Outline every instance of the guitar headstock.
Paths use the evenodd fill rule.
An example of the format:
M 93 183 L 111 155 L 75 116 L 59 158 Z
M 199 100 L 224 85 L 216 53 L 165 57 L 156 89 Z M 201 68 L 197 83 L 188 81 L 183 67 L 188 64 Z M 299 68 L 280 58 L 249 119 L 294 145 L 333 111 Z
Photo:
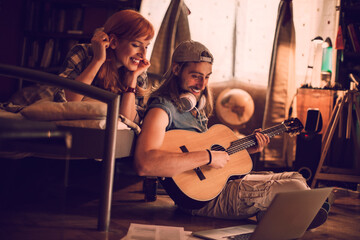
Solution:
M 287 130 L 285 132 L 289 133 L 290 136 L 294 136 L 300 134 L 300 133 L 304 127 L 300 120 L 297 118 L 290 118 L 286 120 L 281 124 L 284 124 Z

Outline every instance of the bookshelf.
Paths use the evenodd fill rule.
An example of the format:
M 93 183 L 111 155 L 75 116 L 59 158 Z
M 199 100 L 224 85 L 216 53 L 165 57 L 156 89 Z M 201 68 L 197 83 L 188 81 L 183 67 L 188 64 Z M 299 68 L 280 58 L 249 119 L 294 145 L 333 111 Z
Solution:
M 349 74 L 352 73 L 360 79 L 360 13 L 360 1 L 356 0 L 341 0 L 340 9 L 339 27 L 341 27 L 343 40 L 344 44 L 344 49 L 338 50 L 337 59 L 337 71 L 336 82 L 340 83 L 343 89 L 350 89 L 350 79 Z
M 108 17 L 117 11 L 124 9 L 130 9 L 139 10 L 140 6 L 141 0 L 25 0 L 25 18 L 23 27 L 24 31 L 22 43 L 21 61 L 20 65 L 23 66 L 57 74 L 69 50 L 74 44 L 90 42 L 93 33 L 95 29 L 102 26 Z

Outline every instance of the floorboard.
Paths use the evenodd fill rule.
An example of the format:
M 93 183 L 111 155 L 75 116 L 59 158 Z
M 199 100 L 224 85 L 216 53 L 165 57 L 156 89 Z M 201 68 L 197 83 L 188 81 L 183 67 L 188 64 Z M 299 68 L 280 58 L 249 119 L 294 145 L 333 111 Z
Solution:
M 191 231 L 232 226 L 246 223 L 247 221 L 226 220 L 189 216 L 178 210 L 163 189 L 159 188 L 156 202 L 145 202 L 142 190 L 142 178 L 135 175 L 129 166 L 121 162 L 117 164 L 117 172 L 115 179 L 110 228 L 108 233 L 96 231 L 98 213 L 101 163 L 93 160 L 81 160 L 71 161 L 67 181 L 69 185 L 64 186 L 65 178 L 65 161 L 27 158 L 20 160 L 6 160 L 1 159 L 2 165 L 0 180 L 0 239 L 5 240 L 49 239 L 54 240 L 60 239 L 93 240 L 119 240 L 125 236 L 131 223 L 152 224 L 183 227 L 186 231 Z M 302 239 L 359 239 L 360 233 L 360 200 L 358 192 L 336 186 L 337 188 L 335 201 L 331 208 L 327 222 L 318 228 L 306 232 Z

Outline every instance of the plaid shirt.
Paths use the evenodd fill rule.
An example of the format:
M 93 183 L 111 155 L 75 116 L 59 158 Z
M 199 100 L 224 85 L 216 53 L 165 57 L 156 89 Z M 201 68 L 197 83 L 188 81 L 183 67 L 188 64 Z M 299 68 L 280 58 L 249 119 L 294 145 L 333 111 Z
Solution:
M 61 70 L 59 76 L 74 79 L 81 74 L 90 63 L 93 57 L 93 52 L 91 44 L 77 44 L 68 53 Z M 147 80 L 148 80 L 146 72 L 144 72 L 138 77 L 137 81 L 137 85 L 143 88 L 147 88 Z M 96 76 L 94 80 L 91 85 L 99 86 L 98 84 L 99 80 Z M 120 69 L 118 74 L 121 74 Z
M 81 74 L 90 63 L 93 57 L 93 53 L 92 49 L 91 44 L 78 44 L 71 48 L 71 49 L 68 53 L 64 62 L 61 70 L 59 76 L 67 78 L 74 79 Z
M 91 44 L 77 44 L 69 51 L 63 65 L 61 70 L 59 76 L 67 78 L 74 79 L 82 73 L 90 63 L 93 57 L 93 52 Z M 146 72 L 144 72 L 138 77 L 137 81 L 137 85 L 143 88 L 147 88 L 148 80 Z M 138 107 L 144 107 L 143 98 L 136 96 L 136 103 Z M 92 85 L 99 87 L 99 80 L 96 76 L 92 83 Z M 121 70 L 119 68 L 119 74 L 121 74 Z

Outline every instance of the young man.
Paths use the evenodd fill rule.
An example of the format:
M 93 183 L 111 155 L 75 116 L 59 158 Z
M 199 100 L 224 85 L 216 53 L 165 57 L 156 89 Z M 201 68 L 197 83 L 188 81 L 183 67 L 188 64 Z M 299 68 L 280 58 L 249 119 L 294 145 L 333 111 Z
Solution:
M 185 132 L 203 134 L 208 131 L 207 125 L 208 117 L 212 113 L 213 103 L 208 85 L 212 70 L 213 57 L 209 50 L 199 42 L 185 41 L 176 48 L 172 57 L 172 64 L 165 76 L 164 82 L 159 89 L 152 94 L 148 102 L 148 109 L 142 127 L 142 131 L 138 138 L 135 153 L 135 167 L 138 174 L 142 176 L 156 176 L 168 179 L 188 171 L 195 171 L 199 178 L 205 178 L 203 171 L 214 169 L 220 170 L 226 168 L 231 159 L 227 152 L 215 148 L 190 151 L 186 145 L 179 145 L 180 151 L 174 151 L 162 146 L 170 144 L 165 140 L 169 130 L 188 130 Z M 177 196 L 170 188 L 175 186 L 164 181 L 163 185 L 178 206 L 194 215 L 222 218 L 244 219 L 266 210 L 277 192 L 285 191 L 309 189 L 305 179 L 298 172 L 286 172 L 277 174 L 272 173 L 256 174 L 248 174 L 242 178 L 226 181 L 219 194 L 209 201 L 204 201 L 190 206 L 188 199 L 181 194 Z M 257 145 L 241 151 L 249 158 L 249 154 L 259 152 L 269 143 L 270 139 L 258 129 L 254 133 Z M 183 139 L 183 136 L 179 135 L 179 140 Z M 184 183 L 189 186 L 192 183 Z

